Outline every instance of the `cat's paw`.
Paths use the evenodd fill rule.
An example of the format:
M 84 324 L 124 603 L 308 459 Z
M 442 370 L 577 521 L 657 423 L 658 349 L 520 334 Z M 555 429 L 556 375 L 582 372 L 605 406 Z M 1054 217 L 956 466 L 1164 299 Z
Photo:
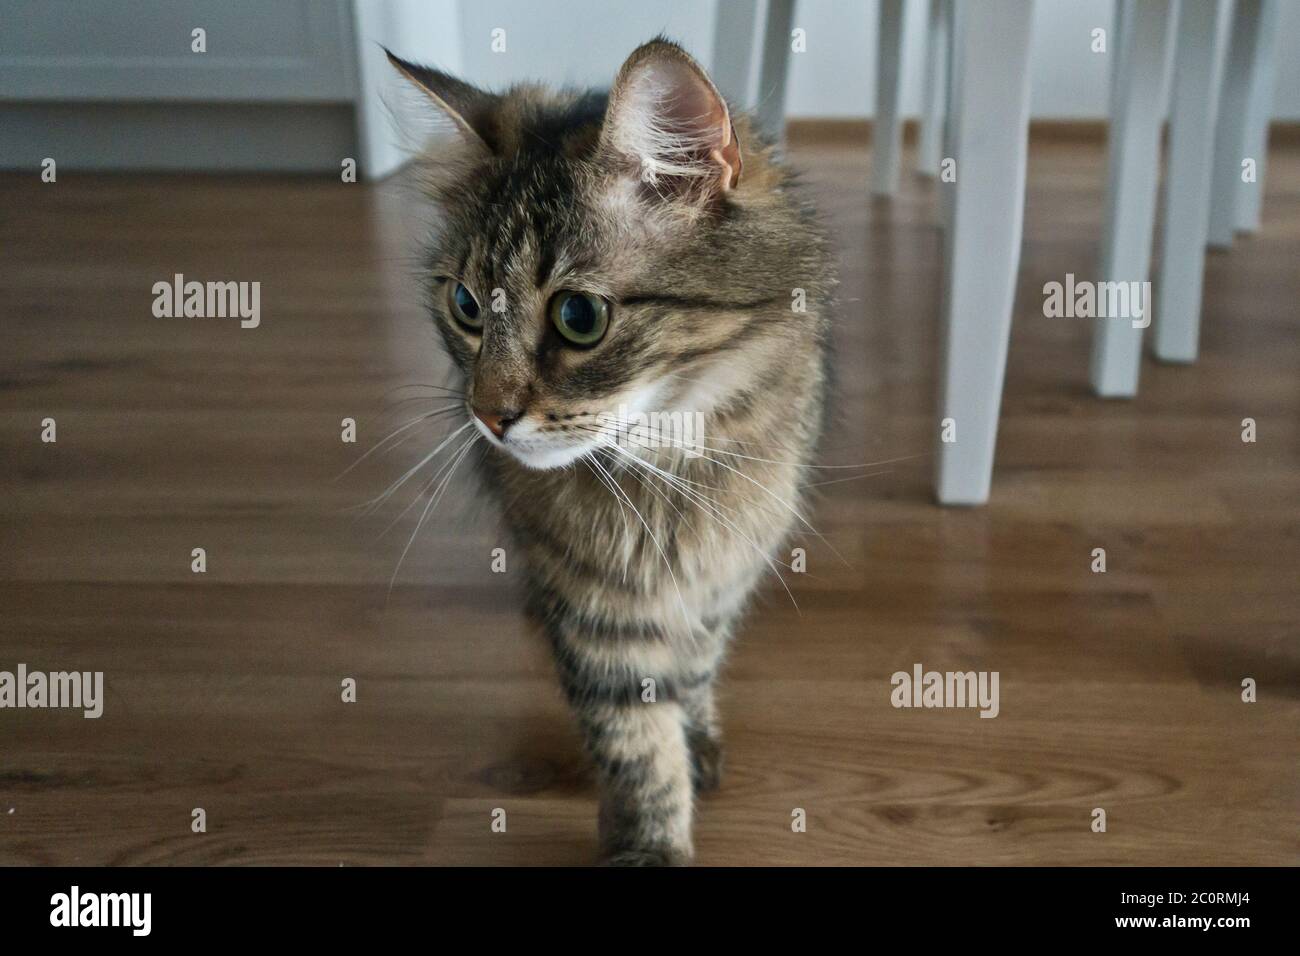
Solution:
M 702 733 L 691 733 L 689 740 L 694 788 L 697 793 L 715 792 L 720 786 L 725 759 L 725 750 L 721 740 Z
M 691 860 L 689 855 L 669 847 L 652 847 L 648 848 L 632 848 L 615 851 L 602 858 L 602 865 L 620 867 L 647 867 L 686 866 L 690 864 Z

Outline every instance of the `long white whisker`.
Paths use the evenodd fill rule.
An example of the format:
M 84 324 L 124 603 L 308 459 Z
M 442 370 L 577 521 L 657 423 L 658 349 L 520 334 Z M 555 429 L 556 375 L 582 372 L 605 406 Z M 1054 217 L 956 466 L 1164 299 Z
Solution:
M 876 477 L 893 473 L 893 469 L 887 469 L 882 471 L 868 473 L 823 481 L 805 483 L 802 487 L 819 487 Z
M 456 454 L 452 467 L 447 473 L 438 489 L 429 497 L 429 501 L 425 508 L 400 557 L 389 583 L 388 592 L 390 596 L 402 564 L 415 539 L 428 516 L 441 498 L 447 488 L 456 467 L 465 456 L 473 445 L 481 436 L 475 433 L 472 438 L 461 447 Z
M 917 454 L 861 464 L 843 465 L 822 465 L 791 460 L 780 460 L 748 455 L 703 444 L 678 442 L 647 425 L 637 423 L 634 429 L 639 432 L 645 431 L 653 441 L 667 443 L 680 449 L 693 452 L 697 450 L 707 451 L 733 458 L 771 464 L 793 466 L 823 470 L 858 470 L 920 458 L 928 457 L 930 453 Z M 624 432 L 632 431 L 628 423 L 607 415 L 597 415 L 597 423 L 610 425 Z M 705 440 L 727 442 L 732 440 L 716 436 L 702 436 Z M 743 442 L 738 444 L 753 444 Z
M 679 603 L 688 635 L 694 635 L 694 627 L 676 578 L 666 554 L 657 537 L 628 495 L 615 482 L 615 488 L 641 523 L 660 554 L 674 587 Z
M 658 475 L 670 487 L 674 487 L 682 494 L 708 509 L 710 514 L 727 528 L 747 542 L 759 557 L 767 563 L 771 571 L 775 574 L 785 590 L 797 612 L 801 613 L 797 601 L 784 577 L 777 569 L 776 564 L 789 568 L 784 562 L 777 562 L 733 522 L 712 507 L 714 503 L 701 494 L 681 485 L 675 483 L 676 476 L 635 455 L 630 451 L 611 442 L 611 446 L 625 455 L 637 465 L 650 470 L 650 473 Z
M 442 407 L 416 417 L 396 429 L 377 442 L 372 447 L 336 476 L 336 481 L 346 475 L 377 451 L 392 438 L 422 422 L 451 412 L 461 405 L 460 401 L 450 405 Z
M 630 538 L 630 528 L 627 517 L 627 510 L 614 488 L 615 483 L 613 477 L 609 475 L 594 457 L 583 457 L 582 461 L 587 465 L 589 471 L 609 490 L 619 509 L 619 513 L 624 525 L 625 540 Z M 625 548 L 622 559 L 622 567 L 621 578 L 624 584 L 628 583 L 629 555 Z
M 466 423 L 448 435 L 435 448 L 378 496 L 355 507 L 364 509 L 363 513 L 367 514 L 371 513 L 379 507 L 399 488 L 413 475 L 432 460 L 453 440 L 466 429 L 471 427 L 471 421 Z
M 401 512 L 382 530 L 375 540 L 383 538 L 411 509 L 423 496 L 425 492 L 439 480 L 458 458 L 458 454 L 477 437 L 477 432 L 468 440 L 456 448 L 446 461 L 436 470 L 430 479 L 416 494 Z
M 749 475 L 717 459 L 704 454 L 698 450 L 702 446 L 685 444 L 661 437 L 662 442 L 691 453 L 704 460 L 708 461 L 733 473 L 757 487 L 797 518 L 806 528 L 818 537 L 843 561 L 844 559 L 815 527 L 809 522 L 807 518 L 788 502 Z M 749 456 L 741 456 L 728 452 L 719 452 L 715 449 L 706 449 L 725 455 L 744 458 Z M 789 464 L 782 462 L 772 462 L 776 464 Z
M 695 456 L 725 469 L 757 487 L 800 521 L 808 530 L 819 538 L 845 565 L 849 563 L 819 531 L 809 522 L 807 518 L 788 502 L 749 475 L 723 462 L 704 454 L 698 450 L 701 446 L 685 445 L 665 437 L 660 439 L 661 443 L 690 452 Z M 718 452 L 722 454 L 743 457 L 727 452 Z
M 631 437 L 625 433 L 587 426 L 577 426 L 581 429 L 600 436 L 612 439 L 617 446 L 619 437 L 626 441 L 634 447 L 650 451 L 656 450 L 654 445 L 632 441 Z M 678 480 L 686 483 L 698 489 L 736 494 L 735 491 L 693 480 L 682 475 L 674 475 Z M 760 502 L 756 502 L 752 497 L 745 495 L 744 500 L 750 504 L 754 504 L 767 510 Z M 734 510 L 734 509 L 717 501 L 718 506 Z

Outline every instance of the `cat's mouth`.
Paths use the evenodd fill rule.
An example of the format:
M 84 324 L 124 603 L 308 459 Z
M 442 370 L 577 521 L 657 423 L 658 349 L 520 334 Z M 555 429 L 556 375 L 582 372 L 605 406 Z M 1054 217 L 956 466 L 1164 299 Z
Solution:
M 527 467 L 537 470 L 551 470 L 566 467 L 576 462 L 592 452 L 598 447 L 595 442 L 565 443 L 564 444 L 551 442 L 528 444 L 516 442 L 508 438 L 503 442 L 496 442 L 502 449 Z
M 507 454 L 528 468 L 539 470 L 550 470 L 567 467 L 599 448 L 599 441 L 595 438 L 583 438 L 570 435 L 562 436 L 548 435 L 526 420 L 518 422 L 505 431 L 504 436 L 498 436 L 479 418 L 471 414 L 470 419 L 484 438 L 495 448 Z

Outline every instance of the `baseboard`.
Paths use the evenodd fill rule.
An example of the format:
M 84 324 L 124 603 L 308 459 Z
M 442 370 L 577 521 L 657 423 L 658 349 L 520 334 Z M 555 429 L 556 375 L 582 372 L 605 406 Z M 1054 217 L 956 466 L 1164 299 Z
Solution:
M 790 142 L 802 144 L 827 144 L 864 145 L 870 143 L 872 131 L 872 120 L 863 118 L 800 118 L 787 121 L 787 137 Z M 1049 119 L 1030 120 L 1029 133 L 1031 140 L 1042 142 L 1067 141 L 1102 143 L 1106 139 L 1108 124 L 1105 120 Z M 1300 142 L 1300 121 L 1274 121 L 1270 126 L 1270 142 L 1275 145 L 1283 144 L 1292 145 Z M 914 145 L 919 136 L 919 120 L 909 119 L 902 122 L 903 137 L 905 145 Z
M 791 142 L 808 143 L 822 143 L 865 144 L 871 141 L 873 120 L 864 118 L 801 118 L 787 121 L 787 137 Z M 1045 119 L 1030 121 L 1030 137 L 1037 140 L 1087 140 L 1101 141 L 1105 139 L 1107 124 L 1100 120 L 1055 120 Z M 907 119 L 902 122 L 903 142 L 907 145 L 915 145 L 919 137 L 920 122 L 916 119 Z

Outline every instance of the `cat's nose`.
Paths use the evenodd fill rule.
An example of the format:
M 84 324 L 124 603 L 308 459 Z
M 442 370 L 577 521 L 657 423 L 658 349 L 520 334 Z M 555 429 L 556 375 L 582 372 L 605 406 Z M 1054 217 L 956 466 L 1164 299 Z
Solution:
M 510 426 L 521 417 L 521 413 L 513 410 L 507 411 L 485 412 L 475 407 L 473 411 L 475 416 L 499 439 L 504 439 L 506 431 Z

